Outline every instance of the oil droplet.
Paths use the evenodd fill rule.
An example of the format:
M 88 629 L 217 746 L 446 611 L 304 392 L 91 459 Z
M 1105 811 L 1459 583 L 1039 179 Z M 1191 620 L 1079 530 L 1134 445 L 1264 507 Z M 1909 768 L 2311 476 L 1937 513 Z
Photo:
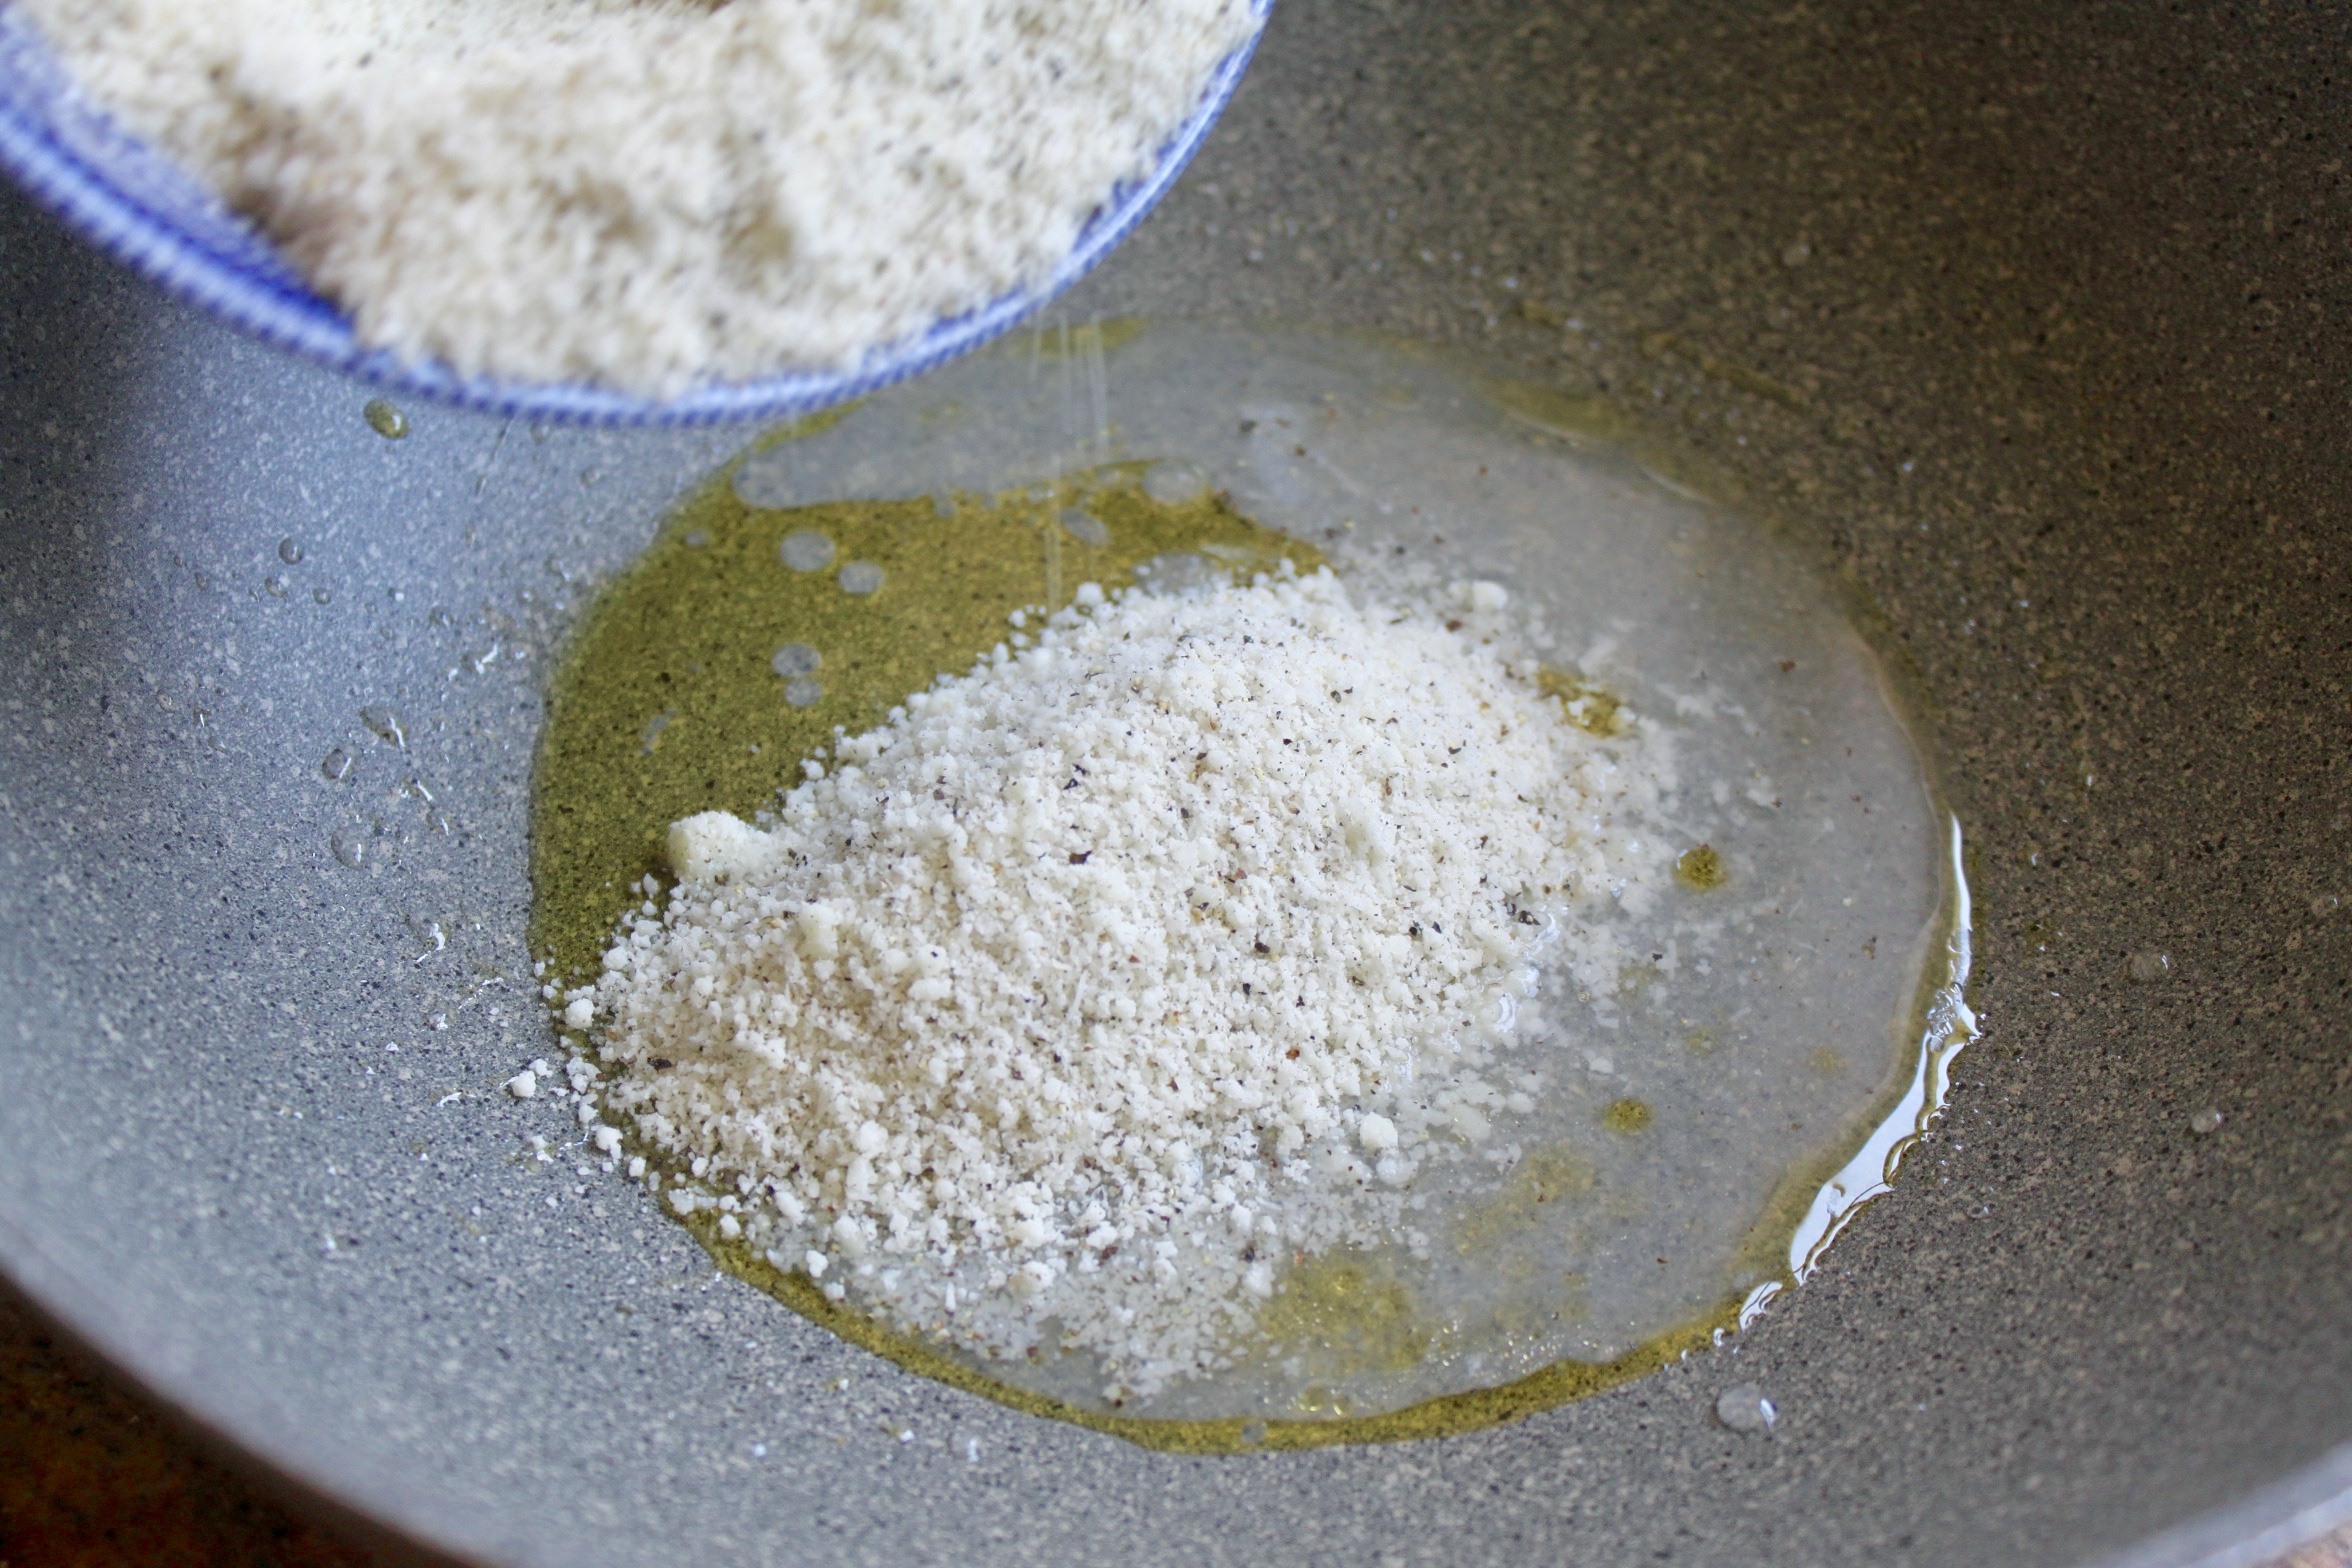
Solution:
M 823 693 L 821 684 L 812 677 L 801 677 L 788 680 L 784 693 L 786 703 L 797 708 L 805 708 L 813 706 L 821 700 Z
M 1755 1384 L 1743 1383 L 1721 1390 L 1715 1402 L 1715 1417 L 1725 1428 L 1742 1435 L 1769 1433 L 1777 1422 L 1777 1410 L 1770 1398 Z
M 335 859 L 347 867 L 358 868 L 365 864 L 369 853 L 367 840 L 354 830 L 337 831 L 331 838 L 330 847 Z
M 1059 517 L 1060 526 L 1074 538 L 1082 543 L 1095 548 L 1106 548 L 1110 542 L 1110 530 L 1101 520 L 1077 508 L 1065 508 Z
M 821 666 L 821 655 L 815 648 L 807 644 L 798 642 L 784 645 L 775 652 L 770 662 L 776 674 L 789 680 L 796 677 L 811 675 Z
M 1620 727 L 1622 705 L 1614 695 L 1589 685 L 1569 671 L 1543 666 L 1537 672 L 1536 683 L 1540 693 L 1561 700 L 1564 714 L 1571 722 L 1593 734 L 1605 737 L 1617 734 Z
M 837 580 L 843 591 L 858 596 L 869 596 L 878 591 L 883 584 L 885 574 L 880 566 L 870 561 L 852 561 L 843 566 Z
M 299 565 L 305 558 L 304 547 L 294 538 L 290 536 L 279 541 L 276 553 L 283 563 L 289 565 Z
M 263 588 L 273 596 L 281 598 L 287 597 L 290 586 L 289 580 L 284 575 L 272 575 L 264 579 Z
M 409 425 L 405 415 L 386 399 L 374 397 L 364 405 L 363 416 L 369 426 L 380 436 L 389 440 L 401 439 L 408 433 Z
M 807 572 L 820 571 L 831 564 L 835 556 L 835 544 L 827 535 L 812 531 L 801 531 L 786 536 L 779 544 L 779 557 L 786 566 L 796 571 Z
M 1618 1134 L 1630 1135 L 1640 1133 L 1649 1126 L 1653 1118 L 1652 1108 L 1640 1099 L 1626 1098 L 1613 1102 L 1604 1112 L 1601 1119 L 1604 1126 Z
M 688 548 L 699 549 L 707 548 L 710 542 L 710 533 L 704 529 L 696 529 L 685 534 L 683 542 Z
M 2173 969 L 2168 955 L 2158 950 L 2149 949 L 2133 953 L 2127 961 L 2127 971 L 2132 981 L 2141 984 L 2154 984 L 2168 979 Z
M 2207 1108 L 2196 1112 L 2188 1119 L 2191 1131 L 2201 1136 L 2213 1134 L 2224 1121 L 2224 1114 L 2217 1109 Z
M 321 761 L 321 771 L 328 780 L 339 782 L 350 775 L 355 765 L 354 760 L 346 749 L 336 746 Z
M 1709 844 L 1703 843 L 1681 853 L 1675 863 L 1675 874 L 1678 880 L 1694 890 L 1704 891 L 1720 887 L 1725 880 L 1726 873 L 1720 855 Z
M 325 605 L 332 601 L 332 591 L 324 587 L 315 589 L 312 596 L 316 604 Z
M 361 723 L 384 742 L 405 748 L 405 724 L 400 714 L 388 705 L 372 704 L 363 707 L 358 713 Z

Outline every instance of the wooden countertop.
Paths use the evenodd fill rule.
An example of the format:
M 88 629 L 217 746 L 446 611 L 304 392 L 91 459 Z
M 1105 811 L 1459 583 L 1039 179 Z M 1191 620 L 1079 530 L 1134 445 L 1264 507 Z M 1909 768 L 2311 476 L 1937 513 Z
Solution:
M 189 1568 L 358 1568 L 377 1559 L 281 1506 L 211 1459 L 37 1327 L 5 1293 L 0 1293 L 0 1568 L 123 1568 L 127 1565 L 185 1565 Z

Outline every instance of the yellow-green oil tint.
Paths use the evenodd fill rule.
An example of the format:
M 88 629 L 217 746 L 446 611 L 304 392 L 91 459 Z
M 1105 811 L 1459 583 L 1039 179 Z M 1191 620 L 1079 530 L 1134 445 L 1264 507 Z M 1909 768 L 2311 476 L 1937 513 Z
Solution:
M 662 877 L 662 839 L 671 820 L 710 808 L 752 817 L 800 778 L 800 760 L 884 720 L 892 706 L 1006 639 L 1012 610 L 1066 604 L 1083 581 L 1119 588 L 1144 561 L 1186 549 L 1238 567 L 1318 564 L 1314 549 L 1255 525 L 1214 492 L 1168 506 L 1143 493 L 1140 464 L 1116 464 L 1017 492 L 772 509 L 745 506 L 724 473 L 688 499 L 637 564 L 608 586 L 581 626 L 553 679 L 533 809 L 534 942 L 557 978 L 585 979 L 642 877 Z M 1008 1405 L 1174 1452 L 1227 1453 L 1439 1437 L 1513 1420 L 1647 1375 L 1734 1329 L 1756 1280 L 1790 1280 L 1790 1238 L 1849 1149 L 1885 1114 L 1901 1085 L 1891 1081 L 1851 1128 L 1782 1171 L 1742 1241 L 1705 1273 L 1721 1289 L 1715 1304 L 1606 1361 L 1560 1360 L 1513 1381 L 1365 1416 L 1307 1394 L 1288 1412 L 1212 1420 L 1163 1420 L 1072 1406 L 998 1380 L 921 1333 L 886 1328 L 857 1307 L 830 1302 L 804 1273 L 778 1271 L 749 1243 L 722 1238 L 708 1210 L 683 1220 L 722 1266 L 834 1333 L 916 1372 Z M 1310 1355 L 1318 1373 L 1391 1366 L 1447 1335 L 1443 1304 L 1422 1300 L 1386 1251 L 1285 1256 L 1256 1328 L 1255 1352 Z M 1606 1150 L 1653 1149 L 1686 1123 L 1678 1102 L 1664 1097 L 1591 1109 L 1594 1149 L 1532 1146 L 1497 1195 L 1461 1215 L 1442 1245 L 1516 1256 L 1519 1241 L 1568 1212 L 1600 1214 L 1626 1199 L 1594 1174 Z M 1739 487 L 1640 433 L 1613 407 L 1514 384 L 1487 386 L 1504 428 L 1539 431 L 1578 451 L 1617 451 L 1671 492 L 1739 503 Z M 1604 738 L 1626 729 L 1620 698 L 1569 669 L 1545 668 L 1537 679 L 1570 721 Z M 1746 848 L 1729 891 L 1722 856 L 1704 843 L 1675 862 L 1676 895 L 1714 903 L 1748 896 L 1759 875 Z M 819 650 L 820 701 L 795 709 L 770 661 L 789 642 Z M 776 557 L 784 535 L 822 531 L 837 547 L 826 571 L 796 573 Z M 1692 1057 L 1727 1049 L 1724 1022 L 1711 1016 L 1681 1019 L 1673 1040 Z M 1113 351 L 1139 338 L 1105 333 L 1036 342 L 1041 359 Z M 849 560 L 881 566 L 883 587 L 868 597 L 843 592 L 835 578 Z M 1587 1283 L 1574 1274 L 1547 1276 L 1560 1317 L 1576 1316 Z M 1105 524 L 1108 542 L 1096 545 L 1059 522 L 1070 506 Z M 821 434 L 844 411 L 806 421 L 761 444 Z M 1922 1017 L 1939 976 L 1919 976 Z M 1945 943 L 1949 921 L 1927 937 L 1931 951 Z
M 723 472 L 683 502 L 638 562 L 605 588 L 566 648 L 553 681 L 536 770 L 532 818 L 533 944 L 554 979 L 591 978 L 616 922 L 647 876 L 666 883 L 663 843 L 669 822 L 705 809 L 754 816 L 802 777 L 800 763 L 834 738 L 882 724 L 893 706 L 943 673 L 960 673 L 1007 635 L 1012 611 L 1065 605 L 1084 581 L 1116 590 L 1154 557 L 1190 550 L 1239 570 L 1319 566 L 1314 548 L 1255 526 L 1211 492 L 1175 505 L 1151 499 L 1137 483 L 1139 464 L 1082 472 L 1040 491 L 956 497 L 946 511 L 931 498 L 765 510 L 742 503 Z M 683 1220 L 720 1265 L 821 1326 L 910 1370 L 1008 1405 L 1170 1451 L 1226 1453 L 1426 1438 L 1497 1424 L 1643 1376 L 1702 1345 L 1734 1320 L 1738 1300 L 1604 1364 L 1564 1361 L 1513 1382 L 1373 1415 L 1350 1415 L 1339 1397 L 1294 1419 L 1158 1420 L 1085 1410 L 1005 1384 L 855 1309 L 829 1301 L 803 1273 L 779 1271 L 752 1247 L 719 1235 L 715 1214 Z M 1256 1340 L 1267 1353 L 1305 1354 L 1337 1380 L 1353 1369 L 1411 1362 L 1438 1329 L 1376 1256 L 1348 1253 L 1290 1259 L 1260 1317 Z M 1484 1221 L 1499 1235 L 1590 1189 L 1592 1174 L 1570 1153 L 1534 1155 Z M 818 648 L 823 698 L 805 709 L 788 704 L 770 660 L 788 642 Z M 1566 673 L 1546 672 L 1570 722 L 1614 728 L 1616 700 Z M 798 531 L 823 532 L 836 546 L 827 570 L 796 572 L 778 557 L 781 540 Z M 852 559 L 882 566 L 884 587 L 866 597 L 842 591 L 837 570 Z M 1058 521 L 1074 505 L 1104 523 L 1108 544 L 1087 544 Z M 833 422 L 823 416 L 781 433 L 780 439 L 815 433 Z

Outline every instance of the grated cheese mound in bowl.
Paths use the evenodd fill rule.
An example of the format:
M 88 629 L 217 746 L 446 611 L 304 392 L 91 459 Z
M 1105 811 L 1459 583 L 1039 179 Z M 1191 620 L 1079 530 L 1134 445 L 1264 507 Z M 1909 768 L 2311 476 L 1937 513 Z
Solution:
M 607 1070 L 603 1106 L 700 1179 L 670 1192 L 681 1211 L 721 1202 L 776 1261 L 895 1323 L 989 1358 L 1025 1355 L 1044 1332 L 1099 1364 L 1105 1397 L 1138 1398 L 1233 1361 L 1286 1256 L 1383 1238 L 1416 1171 L 1508 1110 L 1469 1070 L 1529 1015 L 1537 948 L 1561 930 L 1555 914 L 1622 888 L 1645 852 L 1626 824 L 1657 797 L 1661 771 L 1571 723 L 1499 637 L 1500 587 L 1462 584 L 1448 605 L 1354 599 L 1321 571 L 1172 595 L 1086 591 L 1023 651 L 1003 648 L 836 747 L 759 827 L 713 812 L 672 827 L 673 895 L 625 922 L 571 1019 L 594 1018 Z
M 1258 25 L 1247 0 L 289 0 L 16 0 L 87 93 L 265 232 L 374 349 L 513 382 L 580 382 L 668 399 L 697 383 L 858 366 L 869 353 L 1046 279 L 1071 255 L 1086 220 L 1196 112 L 1212 74 Z

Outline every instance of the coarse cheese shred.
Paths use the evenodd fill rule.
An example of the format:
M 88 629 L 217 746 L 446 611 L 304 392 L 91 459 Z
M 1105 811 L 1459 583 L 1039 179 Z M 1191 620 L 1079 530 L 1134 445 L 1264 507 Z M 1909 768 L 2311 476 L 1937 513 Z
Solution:
M 681 1212 L 717 1205 L 771 1260 L 895 1324 L 983 1358 L 1070 1352 L 1092 1357 L 1104 1398 L 1132 1402 L 1248 1354 L 1254 1318 L 1294 1256 L 1386 1240 L 1415 1173 L 1478 1142 L 1516 1107 L 1474 1070 L 1533 1015 L 1537 949 L 1563 929 L 1555 915 L 1609 894 L 1639 850 L 1624 824 L 1659 787 L 1632 717 L 1608 740 L 1576 724 L 1501 634 L 1499 585 L 1458 584 L 1429 603 L 1358 598 L 1321 570 L 1177 594 L 1085 590 L 1035 638 L 911 697 L 872 733 L 842 738 L 759 827 L 712 811 L 670 829 L 674 892 L 628 919 L 567 1015 L 601 1039 L 604 1108 L 697 1179 L 666 1189 Z

